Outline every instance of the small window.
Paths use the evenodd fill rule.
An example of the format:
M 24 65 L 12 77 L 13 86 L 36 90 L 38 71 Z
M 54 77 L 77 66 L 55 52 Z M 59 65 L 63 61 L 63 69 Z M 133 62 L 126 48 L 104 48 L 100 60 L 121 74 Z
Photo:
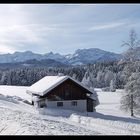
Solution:
M 67 90 L 65 93 L 66 96 L 69 96 L 69 92 Z
M 71 104 L 73 106 L 77 106 L 77 101 L 72 101 Z
M 63 106 L 63 102 L 57 102 L 57 106 L 59 107 Z
M 46 107 L 46 105 L 45 100 L 42 100 L 38 102 L 40 107 L 41 108 Z

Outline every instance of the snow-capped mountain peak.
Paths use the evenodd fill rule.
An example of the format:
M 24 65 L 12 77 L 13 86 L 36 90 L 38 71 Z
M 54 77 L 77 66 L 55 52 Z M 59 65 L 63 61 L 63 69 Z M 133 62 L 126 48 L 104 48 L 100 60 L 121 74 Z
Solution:
M 117 54 L 110 52 L 105 51 L 97 48 L 91 48 L 89 49 L 80 49 L 76 50 L 74 54 L 73 53 L 72 57 L 69 58 L 70 63 L 76 65 L 74 64 L 80 63 L 84 64 L 91 63 L 98 61 L 108 61 L 117 60 L 121 58 L 122 58 L 121 54 Z
M 105 51 L 97 48 L 91 48 L 89 49 L 79 49 L 74 52 L 76 53 L 66 55 L 62 55 L 58 53 L 49 52 L 49 53 L 44 54 L 40 54 L 34 53 L 30 51 L 20 52 L 16 52 L 12 54 L 1 54 L 0 57 L 0 63 L 8 63 L 19 62 L 23 62 L 28 60 L 37 59 L 35 60 L 52 59 L 58 61 L 62 63 L 76 65 L 86 64 L 95 62 L 100 61 L 108 61 L 117 60 L 122 58 L 122 56 L 121 54 L 117 54 L 110 52 Z

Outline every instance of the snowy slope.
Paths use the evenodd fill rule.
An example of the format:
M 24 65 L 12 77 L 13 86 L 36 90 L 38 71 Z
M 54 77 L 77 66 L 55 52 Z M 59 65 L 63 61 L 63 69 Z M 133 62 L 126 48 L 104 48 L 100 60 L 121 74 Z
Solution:
M 4 95 L 0 95 L 0 125 L 0 135 L 96 135 L 101 134 L 87 127 L 86 128 L 82 125 L 77 125 L 69 123 L 66 123 L 70 120 L 69 119 L 60 115 L 60 118 L 58 115 L 57 117 L 49 115 L 43 115 L 39 114 L 38 110 L 36 110 L 33 106 L 20 102 L 13 98 L 13 100 L 7 98 L 6 94 L 10 95 L 11 96 L 13 94 L 17 96 L 18 96 L 21 92 L 20 97 L 24 98 L 25 92 L 25 88 L 21 87 L 16 87 L 14 86 L 12 91 L 11 88 L 13 87 L 11 86 L 1 86 L 1 93 L 5 94 Z M 11 89 L 12 92 L 13 93 L 8 94 L 8 90 L 10 92 Z M 50 112 L 52 112 L 52 115 L 53 115 L 53 111 L 51 109 Z
M 72 65 L 85 64 L 97 62 L 106 61 L 110 61 L 119 60 L 123 57 L 122 56 L 121 54 L 117 54 L 110 52 L 105 51 L 97 48 L 91 48 L 89 49 L 80 49 L 76 50 L 74 54 L 72 55 L 68 55 L 66 56 L 69 61 Z
M 19 104 L 15 105 L 15 103 L 9 102 L 2 100 L 0 100 L 0 125 L 0 135 L 95 135 L 99 134 L 99 133 L 89 129 L 85 128 L 82 126 L 78 126 L 73 124 L 69 124 L 65 122 L 64 122 L 59 119 L 55 117 L 51 117 L 51 119 L 46 117 L 43 120 L 41 117 L 35 109 L 26 105 L 21 107 L 21 104 Z M 25 109 L 26 107 L 28 110 L 28 111 Z
M 30 102 L 31 102 L 31 97 L 28 93 L 27 95 L 26 92 L 27 87 L 25 86 L 7 86 L 3 85 L 5 86 L 1 85 L 0 86 L 0 94 L 12 96 L 17 96 Z
M 96 109 L 96 112 L 92 113 L 83 113 L 65 110 L 45 109 L 36 110 L 33 106 L 18 101 L 14 98 L 9 100 L 6 95 L 15 96 L 19 96 L 23 98 L 29 99 L 25 92 L 26 87 L 6 86 L 0 86 L 0 93 L 6 96 L 0 99 L 0 135 L 140 135 L 140 118 L 133 118 L 119 110 L 120 103 L 119 103 L 121 95 L 123 91 L 118 89 L 117 92 L 103 92 L 99 89 L 95 89 L 97 92 L 99 98 L 100 104 Z

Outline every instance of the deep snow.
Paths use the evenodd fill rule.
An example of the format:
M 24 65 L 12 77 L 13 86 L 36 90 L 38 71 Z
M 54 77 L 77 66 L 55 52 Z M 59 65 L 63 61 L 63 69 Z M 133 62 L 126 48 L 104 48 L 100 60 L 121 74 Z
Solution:
M 81 125 L 82 126 L 78 126 L 74 124 L 70 124 L 66 122 L 64 122 L 65 118 L 61 122 L 62 118 L 63 117 L 55 117 L 51 116 L 47 117 L 47 116 L 39 115 L 37 110 L 36 110 L 32 107 L 30 105 L 26 105 L 23 103 L 16 104 L 12 102 L 10 102 L 7 104 L 8 101 L 2 100 L 0 100 L 0 125 L 0 135 L 95 135 L 99 134 L 99 133 L 87 128 L 85 128 Z M 24 104 L 25 106 L 22 105 Z
M 83 113 L 72 111 L 67 110 L 45 109 L 36 110 L 33 106 L 24 103 L 16 98 L 14 97 L 18 96 L 26 100 L 30 100 L 30 96 L 25 93 L 27 87 L 5 86 L 0 86 L 0 94 L 3 94 L 4 96 L 0 95 L 0 133 L 2 135 L 59 135 L 136 135 L 140 135 L 140 120 L 137 115 L 137 117 L 133 118 L 120 110 L 120 100 L 123 90 L 117 90 L 117 92 L 102 92 L 101 89 L 96 89 L 99 98 L 100 104 L 96 108 L 96 112 L 92 113 Z M 7 95 L 11 97 L 7 99 Z M 11 96 L 14 96 L 12 99 Z

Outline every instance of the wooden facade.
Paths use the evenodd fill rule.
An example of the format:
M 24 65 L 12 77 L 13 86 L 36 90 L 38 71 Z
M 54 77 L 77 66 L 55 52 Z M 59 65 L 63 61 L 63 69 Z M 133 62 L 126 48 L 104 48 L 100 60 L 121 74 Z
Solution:
M 53 89 L 49 92 L 48 92 L 46 96 L 43 97 L 47 97 L 48 100 L 56 101 L 63 100 L 80 100 L 87 99 L 86 93 L 89 93 L 89 91 L 88 91 L 84 88 L 79 85 L 70 79 L 68 79 L 62 83 L 55 88 Z

